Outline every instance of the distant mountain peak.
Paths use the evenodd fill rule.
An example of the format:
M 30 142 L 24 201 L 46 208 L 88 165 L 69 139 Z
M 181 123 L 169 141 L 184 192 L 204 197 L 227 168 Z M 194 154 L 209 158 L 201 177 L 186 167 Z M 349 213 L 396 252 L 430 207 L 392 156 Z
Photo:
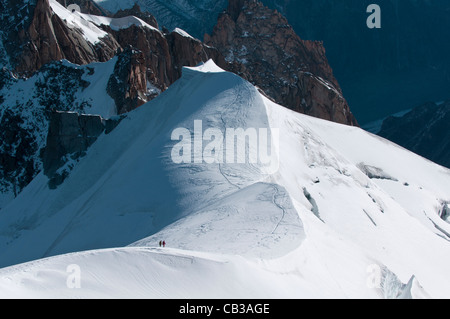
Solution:
M 430 102 L 416 107 L 402 116 L 390 116 L 384 120 L 380 132 L 377 134 L 388 139 L 410 150 L 443 166 L 450 168 L 450 132 L 447 125 L 450 121 L 450 100 L 440 103 L 434 103 Z
M 234 0 L 229 3 L 227 11 L 221 14 L 211 35 L 205 35 L 205 43 L 215 47 L 221 52 L 228 62 L 240 64 L 240 69 L 236 73 L 245 75 L 255 85 L 261 88 L 264 92 L 278 103 L 298 112 L 349 125 L 358 125 L 343 95 L 340 87 L 327 60 L 323 43 L 318 41 L 304 41 L 295 32 L 286 19 L 280 13 L 265 6 L 260 1 L 250 0 Z

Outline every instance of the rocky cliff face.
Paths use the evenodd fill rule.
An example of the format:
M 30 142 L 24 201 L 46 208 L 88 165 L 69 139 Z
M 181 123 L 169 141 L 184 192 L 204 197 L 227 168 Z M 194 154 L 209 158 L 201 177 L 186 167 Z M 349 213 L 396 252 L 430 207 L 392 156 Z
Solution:
M 216 64 L 225 69 L 231 67 L 225 60 L 221 53 L 215 48 L 207 46 L 199 40 L 189 36 L 180 32 L 174 31 L 166 36 L 172 56 L 172 63 L 173 67 L 172 74 L 173 78 L 178 79 L 181 77 L 182 66 L 195 66 L 202 62 L 206 62 L 210 59 L 214 60 Z
M 439 104 L 433 103 L 428 103 L 415 108 L 400 118 L 391 116 L 384 121 L 379 135 L 392 141 L 420 155 L 446 167 L 450 168 L 450 131 L 448 128 L 450 121 L 450 100 Z
M 37 0 L 33 15 L 29 26 L 19 30 L 18 37 L 18 44 L 21 50 L 15 61 L 15 69 L 19 74 L 29 75 L 38 70 L 47 63 L 60 60 L 65 59 L 77 64 L 86 64 L 96 61 L 106 61 L 110 59 L 114 56 L 116 51 L 120 46 L 115 39 L 107 35 L 97 44 L 92 44 L 83 37 L 83 31 L 76 28 L 71 28 L 57 15 L 52 10 L 48 0 Z
M 266 94 L 277 102 L 297 111 L 329 120 L 352 125 L 356 124 L 326 58 L 323 46 L 320 42 L 304 41 L 297 36 L 284 17 L 255 1 L 230 0 L 229 10 L 219 18 L 218 24 L 212 36 L 206 38 L 208 46 L 182 32 L 162 32 L 155 28 L 157 22 L 151 14 L 141 12 L 137 5 L 130 9 L 116 12 L 117 18 L 132 13 L 145 19 L 153 28 L 134 25 L 124 28 L 113 28 L 103 25 L 96 25 L 107 34 L 95 45 L 85 39 L 82 30 L 71 27 L 53 12 L 48 0 L 36 0 L 35 7 L 30 6 L 28 22 L 19 32 L 20 36 L 21 49 L 14 64 L 16 73 L 28 75 L 37 70 L 50 61 L 65 59 L 73 63 L 84 65 L 96 61 L 105 61 L 126 48 L 131 47 L 140 52 L 139 56 L 127 54 L 126 61 L 121 58 L 115 72 L 115 77 L 111 79 L 108 93 L 115 99 L 118 114 L 130 111 L 155 97 L 166 89 L 181 76 L 182 66 L 194 66 L 211 58 L 222 68 L 237 73 L 260 87 Z M 96 9 L 94 4 L 89 0 L 77 1 L 87 11 Z
M 118 61 L 115 66 L 113 74 L 110 77 L 107 88 L 107 93 L 114 99 L 117 109 L 117 114 L 123 114 L 132 111 L 146 102 L 150 97 L 146 95 L 147 89 L 147 71 L 144 54 L 140 51 L 136 50 L 131 47 L 127 47 L 118 57 Z
M 129 28 L 116 30 L 105 28 L 122 46 L 128 48 L 128 57 L 134 49 L 133 60 L 128 66 L 123 65 L 117 68 L 117 74 L 121 74 L 118 82 L 115 78 L 111 80 L 111 88 L 108 92 L 117 102 L 119 114 L 130 111 L 157 96 L 180 78 L 183 66 L 195 66 L 202 62 L 212 59 L 225 68 L 227 64 L 218 50 L 207 46 L 197 39 L 184 35 L 179 32 L 164 33 L 156 29 L 131 26 Z M 119 97 L 114 97 L 118 94 L 117 86 L 116 82 L 127 83 L 126 94 L 119 93 Z
M 101 134 L 110 132 L 118 125 L 122 118 L 110 119 L 106 120 L 97 115 L 85 115 L 72 112 L 61 112 L 55 111 L 50 114 L 49 124 L 49 128 L 46 145 L 42 152 L 43 168 L 45 175 L 49 177 L 49 188 L 55 188 L 61 184 L 69 174 L 75 162 L 85 155 L 87 150 L 97 139 Z
M 117 12 L 113 17 L 122 18 L 131 13 L 141 18 L 151 26 L 150 28 L 133 25 L 123 28 L 113 28 L 103 25 L 96 25 L 107 34 L 99 42 L 94 45 L 84 37 L 83 30 L 71 26 L 53 11 L 48 0 L 38 0 L 26 2 L 22 0 L 10 0 L 1 4 L 5 10 L 2 16 L 2 46 L 7 47 L 9 54 L 0 58 L 4 67 L 7 60 L 11 61 L 9 68 L 18 75 L 29 77 L 47 63 L 64 59 L 76 64 L 84 65 L 94 62 L 107 61 L 130 46 L 136 51 L 141 51 L 140 55 L 126 53 L 119 55 L 120 59 L 111 82 L 109 93 L 115 100 L 118 113 L 128 112 L 160 94 L 181 76 L 182 65 L 194 66 L 213 57 L 217 61 L 223 60 L 217 50 L 205 46 L 200 41 L 187 37 L 181 36 L 177 33 L 171 34 L 164 34 L 157 29 L 158 25 L 155 18 L 151 14 L 141 12 L 139 6 Z M 62 4 L 77 3 L 82 7 L 82 11 L 90 13 L 99 13 L 101 9 L 90 0 L 68 1 L 58 0 Z M 6 27 L 11 16 L 20 17 L 12 29 Z M 15 29 L 19 30 L 18 35 L 14 36 Z
M 205 36 L 205 43 L 215 47 L 225 56 L 226 61 L 243 65 L 243 73 L 248 75 L 250 80 L 278 103 L 299 112 L 340 123 L 351 125 L 358 125 L 351 112 L 326 57 L 322 42 L 301 40 L 283 16 L 277 12 L 266 7 L 258 1 L 230 0 L 228 10 L 220 16 L 212 34 Z
M 448 57 L 450 53 L 450 18 L 450 2 L 446 0 L 423 1 L 417 0 L 400 1 L 396 0 L 348 0 L 344 1 L 324 0 L 262 0 L 267 5 L 278 10 L 285 15 L 298 34 L 307 39 L 322 39 L 327 50 L 327 55 L 352 110 L 360 123 L 364 124 L 403 110 L 412 105 L 419 105 L 429 101 L 437 101 L 449 98 L 448 89 L 450 85 L 450 65 Z M 373 3 L 380 5 L 382 28 L 374 30 L 366 27 L 366 8 Z
M 115 18 L 120 18 L 124 17 L 133 16 L 140 18 L 148 24 L 157 29 L 159 29 L 159 27 L 158 23 L 156 19 L 150 12 L 146 11 L 142 11 L 140 7 L 136 2 L 133 7 L 128 9 L 120 10 L 112 15 Z

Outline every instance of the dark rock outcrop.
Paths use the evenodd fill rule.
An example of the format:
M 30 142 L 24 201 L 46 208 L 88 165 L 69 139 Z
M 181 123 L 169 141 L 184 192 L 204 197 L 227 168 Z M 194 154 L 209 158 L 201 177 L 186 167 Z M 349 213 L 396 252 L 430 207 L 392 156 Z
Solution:
M 76 28 L 69 28 L 66 23 L 53 12 L 51 8 L 48 0 L 37 0 L 29 26 L 19 29 L 16 37 L 15 50 L 14 69 L 20 74 L 28 76 L 38 70 L 47 63 L 60 60 L 65 59 L 77 64 L 87 64 L 96 61 L 106 61 L 110 59 L 114 56 L 116 51 L 120 46 L 114 38 L 107 36 L 95 46 L 85 39 L 81 30 Z
M 15 114 L 9 110 L 5 110 L 0 118 L 0 191 L 12 190 L 15 197 L 35 176 L 36 164 L 33 158 L 34 153 L 38 151 L 38 147 L 32 133 L 25 127 L 25 121 L 21 115 Z
M 119 56 L 119 62 L 116 67 L 115 78 L 111 78 L 111 83 L 109 93 L 116 102 L 117 109 L 119 114 L 131 111 L 160 94 L 181 76 L 182 66 L 194 66 L 211 58 L 217 61 L 224 61 L 219 52 L 206 46 L 198 40 L 182 36 L 177 33 L 169 34 L 164 34 L 157 29 L 158 25 L 155 19 L 151 14 L 141 11 L 137 5 L 130 9 L 117 12 L 114 16 L 118 18 L 133 14 L 148 23 L 152 28 L 142 27 L 134 25 L 127 28 L 112 30 L 109 26 L 99 25 L 107 34 L 101 41 L 94 45 L 84 38 L 81 30 L 67 26 L 66 22 L 53 12 L 48 0 L 36 0 L 32 6 L 33 1 L 21 11 L 17 11 L 24 0 L 9 0 L 6 4 L 11 14 L 22 16 L 22 24 L 16 28 L 20 31 L 10 42 L 4 41 L 15 55 L 9 54 L 12 62 L 11 66 L 16 74 L 28 77 L 48 63 L 65 59 L 75 64 L 84 65 L 93 62 L 99 62 L 108 61 L 119 52 L 126 51 L 129 46 L 140 52 L 140 55 L 125 53 Z M 92 13 L 103 12 L 94 9 L 98 7 L 90 0 L 78 0 L 76 1 L 59 1 L 64 4 L 75 3 L 80 5 L 84 11 Z
M 119 63 L 117 70 L 118 77 L 111 79 L 111 90 L 107 91 L 116 101 L 119 113 L 128 112 L 152 99 L 168 88 L 173 83 L 180 78 L 183 66 L 194 66 L 212 59 L 221 66 L 226 68 L 227 64 L 217 49 L 206 46 L 200 40 L 185 36 L 175 32 L 165 34 L 156 29 L 134 26 L 128 28 L 117 30 L 105 28 L 122 46 L 126 48 L 124 58 L 128 57 L 128 63 L 119 56 Z M 122 90 L 126 93 L 117 93 L 119 82 L 127 84 Z M 134 55 L 133 62 L 129 59 Z M 132 50 L 136 53 L 131 54 Z
M 118 57 L 118 60 L 115 66 L 114 72 L 110 77 L 107 88 L 107 92 L 115 101 L 117 109 L 117 114 L 123 114 L 131 111 L 144 104 L 148 100 L 145 94 L 147 91 L 147 71 L 144 54 L 140 51 L 135 50 L 131 47 L 127 47 Z
M 99 116 L 93 115 L 84 115 L 72 112 L 58 112 L 56 111 L 51 113 L 50 117 L 49 132 L 47 138 L 47 144 L 42 153 L 42 157 L 44 174 L 49 177 L 49 188 L 55 188 L 61 184 L 68 176 L 73 166 L 73 162 L 84 156 L 89 147 L 94 143 L 101 134 L 111 132 L 118 124 L 122 118 L 112 119 L 106 120 Z
M 181 77 L 182 67 L 187 66 L 196 66 L 200 63 L 208 61 L 210 59 L 214 60 L 216 64 L 227 70 L 228 65 L 220 52 L 215 48 L 210 47 L 206 45 L 199 40 L 191 37 L 185 36 L 177 32 L 172 32 L 166 36 L 171 54 L 171 59 L 173 67 L 172 76 L 175 80 Z
M 450 223 L 450 203 L 444 202 L 443 204 L 442 202 L 442 207 L 439 212 L 439 214 L 440 218 L 448 223 Z
M 134 26 L 116 31 L 106 28 L 104 29 L 113 35 L 124 49 L 131 47 L 138 51 L 142 52 L 142 60 L 141 58 L 142 67 L 146 69 L 146 80 L 159 91 L 165 91 L 175 80 L 172 75 L 172 64 L 171 53 L 166 38 L 159 30 Z M 144 90 L 141 94 L 145 95 L 148 93 Z
M 435 103 L 428 103 L 415 108 L 411 111 L 401 117 L 390 117 L 384 120 L 381 130 L 378 135 L 388 139 L 422 156 L 446 167 L 450 168 L 450 132 L 449 128 L 450 118 L 450 100 L 438 105 Z
M 218 48 L 228 62 L 242 64 L 242 73 L 278 103 L 298 112 L 344 124 L 357 125 L 357 121 L 352 114 L 326 57 L 323 43 L 315 41 L 304 41 L 299 38 L 283 16 L 279 13 L 264 6 L 261 2 L 253 0 L 230 0 L 228 10 L 219 17 L 218 22 L 213 31 L 212 35 L 205 35 L 205 44 Z
M 115 72 L 115 77 L 111 79 L 108 92 L 116 102 L 117 109 L 119 114 L 128 112 L 150 100 L 165 90 L 180 77 L 183 66 L 194 66 L 211 58 L 223 69 L 236 73 L 259 87 L 265 94 L 276 102 L 299 112 L 344 124 L 357 125 L 328 63 L 322 43 L 301 40 L 280 14 L 265 7 L 258 1 L 231 0 L 228 12 L 221 15 L 212 36 L 205 36 L 208 46 L 198 40 L 178 32 L 164 33 L 153 27 L 132 26 L 114 30 L 107 26 L 101 26 L 108 35 L 94 46 L 83 38 L 81 30 L 70 28 L 50 8 L 48 0 L 37 0 L 30 25 L 19 33 L 24 45 L 15 70 L 20 74 L 29 74 L 37 70 L 50 61 L 65 59 L 75 64 L 87 64 L 94 61 L 106 61 L 124 48 L 133 47 L 140 54 L 121 56 Z M 118 17 L 130 13 L 141 17 L 154 26 L 158 24 L 151 15 L 141 12 L 137 5 L 131 9 L 117 13 Z M 80 4 L 87 5 L 87 0 Z
M 141 19 L 143 21 L 157 29 L 159 28 L 158 22 L 157 21 L 155 17 L 150 13 L 146 11 L 142 11 L 138 4 L 136 2 L 135 4 L 132 8 L 128 9 L 120 10 L 112 16 L 114 17 L 112 18 L 120 18 L 130 16 L 134 16 Z

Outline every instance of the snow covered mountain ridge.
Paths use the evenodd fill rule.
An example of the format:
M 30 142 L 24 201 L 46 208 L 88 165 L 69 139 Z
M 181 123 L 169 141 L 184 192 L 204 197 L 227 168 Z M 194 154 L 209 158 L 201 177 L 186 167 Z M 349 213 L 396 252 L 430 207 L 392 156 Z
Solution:
M 137 6 L 109 17 L 68 10 L 56 0 L 39 0 L 33 1 L 10 0 L 1 3 L 5 10 L 1 17 L 1 45 L 5 48 L 4 57 L 0 57 L 0 62 L 4 67 L 0 75 L 0 122 L 5 129 L 0 144 L 0 209 L 20 193 L 25 186 L 47 165 L 42 161 L 49 125 L 54 110 L 99 115 L 106 119 L 119 114 L 127 113 L 159 95 L 180 77 L 183 66 L 194 66 L 211 59 L 222 68 L 238 74 L 253 83 L 281 104 L 301 112 L 334 121 L 351 125 L 356 124 L 329 66 L 320 43 L 303 41 L 286 25 L 281 37 L 287 36 L 293 47 L 292 53 L 293 59 L 269 77 L 256 66 L 269 57 L 272 65 L 280 65 L 276 60 L 284 59 L 285 54 L 280 51 L 280 36 L 272 37 L 278 23 L 288 24 L 282 16 L 258 4 L 258 10 L 248 22 L 259 21 L 260 16 L 274 15 L 274 21 L 267 32 L 269 36 L 262 34 L 251 43 L 236 41 L 235 46 L 247 45 L 250 49 L 256 43 L 264 43 L 264 50 L 254 58 L 246 58 L 249 63 L 245 65 L 238 61 L 227 62 L 219 50 L 204 44 L 177 27 L 173 32 L 158 30 L 158 24 L 151 14 L 141 12 Z M 55 152 L 64 155 L 52 162 L 61 162 L 61 168 L 78 156 L 62 149 Z M 61 125 L 61 132 L 68 140 L 70 134 L 76 134 L 74 127 Z M 90 1 L 77 1 L 85 5 L 84 9 L 102 14 Z M 59 180 L 68 172 L 64 171 L 54 178 Z M 84 149 L 71 145 L 67 149 Z M 227 43 L 226 52 L 234 43 Z M 292 76 L 293 81 L 285 81 L 286 77 Z M 306 65 L 301 61 L 309 61 Z
M 211 61 L 200 67 L 183 69 L 183 77 L 156 99 L 131 112 L 110 134 L 99 137 L 60 187 L 51 191 L 42 173 L 12 202 L 0 214 L 0 263 L 3 267 L 29 262 L 0 270 L 0 297 L 105 297 L 260 298 L 342 297 L 347 298 L 445 298 L 450 296 L 448 282 L 450 262 L 450 226 L 444 217 L 449 201 L 450 171 L 365 131 L 295 113 L 268 100 L 252 85 L 238 76 L 220 70 Z M 196 130 L 195 123 L 201 120 L 204 142 L 198 150 L 189 138 L 191 157 L 195 159 L 196 151 L 216 155 L 220 148 L 212 150 L 213 134 L 230 128 L 279 130 L 279 139 L 272 137 L 270 146 L 276 148 L 280 166 L 273 173 L 259 162 L 190 161 L 175 163 L 171 154 L 182 139 L 171 137 L 178 128 L 186 129 L 193 137 Z M 71 289 L 67 284 L 71 265 L 77 265 L 81 271 L 79 288 Z M 164 238 L 170 248 L 164 250 L 158 248 L 158 242 Z M 246 154 L 251 154 L 252 143 L 246 143 Z M 222 135 L 222 144 L 228 153 L 226 136 Z M 236 146 L 246 136 L 236 137 Z

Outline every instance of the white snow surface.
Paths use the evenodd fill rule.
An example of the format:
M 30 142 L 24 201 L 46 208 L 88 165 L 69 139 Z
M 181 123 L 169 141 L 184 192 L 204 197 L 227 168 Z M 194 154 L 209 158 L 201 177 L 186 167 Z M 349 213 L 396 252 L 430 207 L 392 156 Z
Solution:
M 184 37 L 190 38 L 194 39 L 195 38 L 190 35 L 190 34 L 183 30 L 179 28 L 176 28 L 172 31 L 175 32 L 183 36 Z
M 108 34 L 104 31 L 88 20 L 85 19 L 83 14 L 76 11 L 74 12 L 69 11 L 55 0 L 50 0 L 50 5 L 55 14 L 59 16 L 62 20 L 66 22 L 68 27 L 80 29 L 82 32 L 85 39 L 89 42 L 94 45 L 100 42 L 102 38 L 106 37 Z
M 182 78 L 157 98 L 129 114 L 111 134 L 101 136 L 58 189 L 49 191 L 46 176 L 40 175 L 12 202 L 0 212 L 0 267 L 0 294 L 2 298 L 378 298 L 450 298 L 450 226 L 437 215 L 444 202 L 450 202 L 450 171 L 364 130 L 321 120 L 292 112 L 266 99 L 252 85 L 235 75 L 220 70 L 211 61 L 197 68 L 184 68 Z M 175 164 L 171 158 L 172 147 L 178 142 L 170 139 L 175 128 L 186 128 L 194 132 L 194 120 L 203 120 L 203 128 L 263 128 L 280 130 L 280 138 L 273 147 L 279 150 L 279 168 L 274 174 L 259 164 Z M 359 168 L 362 164 L 377 168 L 396 180 L 369 179 Z M 80 288 L 71 289 L 67 286 L 71 264 L 80 269 Z M 372 285 L 374 268 L 380 270 L 379 285 Z M 158 248 L 159 240 L 166 240 L 168 248 Z
M 93 22 L 95 25 L 100 26 L 102 25 L 109 26 L 114 30 L 117 31 L 121 29 L 126 29 L 134 25 L 134 26 L 143 27 L 160 32 L 159 30 L 140 19 L 134 16 L 130 16 L 119 18 L 112 18 L 101 16 L 92 15 L 86 14 L 80 14 L 85 20 Z

